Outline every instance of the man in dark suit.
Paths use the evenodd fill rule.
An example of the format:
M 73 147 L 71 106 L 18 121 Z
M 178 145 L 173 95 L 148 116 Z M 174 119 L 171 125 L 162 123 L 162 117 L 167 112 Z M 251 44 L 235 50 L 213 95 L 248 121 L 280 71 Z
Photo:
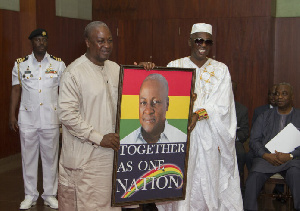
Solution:
M 255 108 L 252 120 L 252 123 L 251 128 L 252 128 L 254 123 L 258 116 L 268 110 L 274 108 L 272 107 L 276 107 L 275 95 L 276 89 L 277 84 L 274 84 L 273 86 L 268 89 L 268 104 L 260 106 L 256 108 Z M 250 150 L 246 155 L 246 165 L 249 172 L 251 168 L 254 155 L 252 151 Z
M 243 180 L 244 171 L 244 167 L 246 160 L 246 153 L 243 144 L 248 138 L 249 136 L 249 132 L 248 113 L 248 108 L 235 100 L 235 105 L 237 121 L 237 125 L 236 138 L 235 144 L 236 150 L 239 173 L 241 180 L 241 184 Z M 236 95 L 237 87 L 237 83 L 234 81 L 232 81 L 232 90 L 233 88 L 234 98 Z
M 264 146 L 273 138 L 287 125 L 291 122 L 296 128 L 300 128 L 300 110 L 296 109 L 292 107 L 293 97 L 293 90 L 290 84 L 286 83 L 281 83 L 277 85 L 275 98 L 277 107 L 268 110 L 259 116 L 255 122 L 252 129 L 250 139 L 250 147 L 254 154 L 253 164 L 246 182 L 246 186 L 244 204 L 245 210 L 257 210 L 257 198 L 264 184 L 269 177 L 276 173 L 280 173 L 285 179 L 287 184 L 290 188 L 293 196 L 295 209 L 300 211 L 300 146 L 297 147 L 289 153 L 278 152 L 272 153 Z
M 259 115 L 270 109 L 271 109 L 274 107 L 276 107 L 275 95 L 276 89 L 277 84 L 274 84 L 273 86 L 268 89 L 268 104 L 258 107 L 254 110 L 254 112 L 252 120 L 252 126 L 253 128 L 253 124 Z M 254 155 L 254 154 L 251 150 L 247 153 L 246 154 L 246 165 L 249 172 L 251 168 Z M 284 190 L 284 186 L 281 184 L 276 184 L 276 185 L 273 191 L 274 194 L 282 194 Z M 282 199 L 279 198 L 280 201 L 284 203 L 285 201 L 286 200 Z

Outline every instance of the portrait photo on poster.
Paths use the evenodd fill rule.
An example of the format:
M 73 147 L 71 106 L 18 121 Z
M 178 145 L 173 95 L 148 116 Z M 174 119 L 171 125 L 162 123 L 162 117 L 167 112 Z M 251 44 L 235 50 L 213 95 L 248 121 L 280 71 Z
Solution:
M 193 104 L 192 97 L 194 89 L 195 69 L 191 68 L 180 68 L 156 67 L 151 70 L 145 70 L 139 66 L 126 65 L 121 67 L 119 83 L 119 90 L 117 114 L 116 131 L 120 136 L 120 149 L 115 153 L 114 160 L 112 200 L 112 206 L 121 206 L 145 203 L 178 200 L 184 199 L 185 193 L 186 174 L 189 144 L 189 135 L 188 127 L 192 113 Z

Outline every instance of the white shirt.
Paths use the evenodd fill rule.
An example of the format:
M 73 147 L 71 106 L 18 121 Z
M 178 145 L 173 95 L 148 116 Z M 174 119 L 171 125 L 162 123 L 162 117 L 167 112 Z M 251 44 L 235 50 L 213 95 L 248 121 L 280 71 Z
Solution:
M 57 58 L 50 56 L 47 52 L 41 62 L 38 62 L 33 53 L 27 56 L 23 62 L 15 62 L 12 72 L 12 84 L 13 86 L 21 83 L 22 88 L 21 101 L 19 111 L 18 121 L 22 126 L 35 128 L 48 129 L 57 127 L 59 123 L 57 111 L 58 88 L 61 75 L 65 68 L 64 62 L 55 60 Z
M 118 92 L 119 73 L 120 69 L 119 65 L 114 62 L 107 60 L 104 62 L 104 66 L 100 66 L 93 64 L 84 54 L 67 67 L 62 77 L 59 98 L 59 117 L 62 123 L 63 137 L 63 142 L 60 163 L 65 167 L 74 169 L 81 168 L 94 156 L 99 155 L 106 156 L 113 156 L 113 150 L 110 148 L 99 147 L 100 143 L 106 134 L 115 132 L 116 115 Z M 113 165 L 112 162 L 108 164 Z
M 166 121 L 165 123 L 165 127 L 164 131 L 160 134 L 160 137 L 157 143 L 165 143 L 186 142 L 187 140 L 187 135 L 180 130 L 175 127 L 171 125 Z M 141 127 L 140 127 L 134 131 L 127 136 L 122 139 L 120 143 L 123 144 L 147 144 L 147 143 L 144 139 L 141 132 Z

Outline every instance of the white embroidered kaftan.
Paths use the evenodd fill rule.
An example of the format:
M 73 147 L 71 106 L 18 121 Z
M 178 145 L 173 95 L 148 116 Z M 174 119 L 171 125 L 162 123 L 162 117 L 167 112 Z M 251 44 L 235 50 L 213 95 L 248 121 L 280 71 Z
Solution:
M 208 59 L 206 63 L 200 68 L 191 61 L 189 56 L 169 63 L 167 67 L 196 68 L 196 74 L 195 91 L 197 98 L 194 104 L 194 111 L 205 108 L 210 119 L 198 121 L 191 135 L 187 178 L 186 195 L 185 200 L 166 204 L 158 205 L 159 210 L 173 210 L 184 211 L 207 210 L 211 211 L 216 210 L 239 210 L 243 210 L 242 199 L 240 189 L 240 182 L 236 158 L 235 144 L 236 124 L 236 114 L 230 74 L 226 65 L 213 59 Z M 220 152 L 218 151 L 219 146 Z

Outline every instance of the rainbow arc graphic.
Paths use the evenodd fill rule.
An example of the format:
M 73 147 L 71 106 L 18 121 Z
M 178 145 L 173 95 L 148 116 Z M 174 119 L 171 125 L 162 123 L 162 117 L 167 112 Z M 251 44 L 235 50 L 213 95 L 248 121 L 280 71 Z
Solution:
M 147 172 L 137 179 L 135 184 L 131 184 L 133 185 L 123 194 L 121 198 L 128 198 L 135 194 L 137 192 L 143 187 L 150 183 L 155 179 L 157 179 L 163 176 L 172 176 L 170 175 L 179 176 L 181 179 L 181 183 L 177 189 L 179 189 L 182 187 L 183 183 L 183 174 L 180 168 L 177 166 L 173 164 L 165 164 L 161 166 Z

